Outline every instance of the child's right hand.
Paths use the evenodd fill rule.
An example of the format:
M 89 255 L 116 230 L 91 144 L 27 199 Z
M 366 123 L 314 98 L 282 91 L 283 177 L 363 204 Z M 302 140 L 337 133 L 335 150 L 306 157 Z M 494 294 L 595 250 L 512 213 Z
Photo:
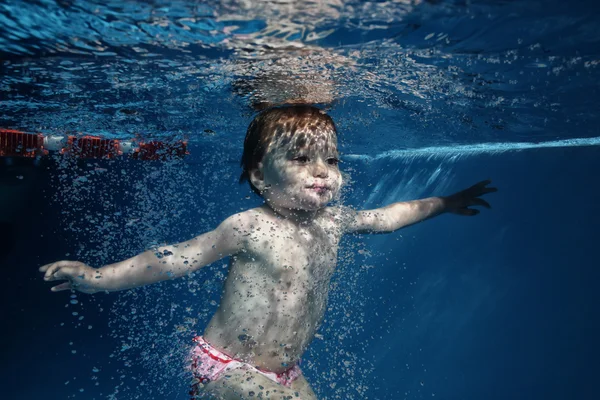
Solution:
M 99 291 L 98 285 L 94 281 L 94 275 L 100 276 L 97 269 L 91 267 L 81 262 L 75 261 L 60 261 L 45 265 L 39 268 L 39 271 L 45 273 L 43 278 L 45 281 L 68 280 L 50 289 L 55 292 L 72 289 L 80 291 L 84 293 L 94 293 Z

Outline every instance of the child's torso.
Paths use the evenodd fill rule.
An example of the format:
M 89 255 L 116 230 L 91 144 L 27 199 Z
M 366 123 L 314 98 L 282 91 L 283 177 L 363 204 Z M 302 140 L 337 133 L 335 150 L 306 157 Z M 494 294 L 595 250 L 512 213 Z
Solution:
M 339 228 L 329 213 L 325 212 L 310 225 L 301 227 L 268 213 L 259 213 L 248 234 L 247 251 L 232 258 L 223 296 L 218 310 L 205 331 L 206 340 L 221 351 L 233 357 L 274 372 L 284 371 L 296 363 L 312 339 L 321 321 L 326 308 L 329 282 L 337 261 L 337 252 L 340 235 Z

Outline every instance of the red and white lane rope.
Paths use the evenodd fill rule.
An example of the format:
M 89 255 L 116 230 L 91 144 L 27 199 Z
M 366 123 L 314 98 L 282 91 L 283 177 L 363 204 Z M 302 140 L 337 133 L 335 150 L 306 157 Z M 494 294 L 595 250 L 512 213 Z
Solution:
M 57 152 L 61 154 L 67 154 L 79 158 L 115 158 L 121 156 L 126 156 L 140 160 L 167 160 L 175 158 L 182 158 L 189 154 L 186 141 L 175 141 L 171 142 L 130 140 L 107 139 L 94 136 L 54 135 L 47 135 L 40 133 L 28 133 L 16 130 L 6 129 L 0 129 L 0 156 L 11 157 L 38 157 L 47 155 L 51 152 Z

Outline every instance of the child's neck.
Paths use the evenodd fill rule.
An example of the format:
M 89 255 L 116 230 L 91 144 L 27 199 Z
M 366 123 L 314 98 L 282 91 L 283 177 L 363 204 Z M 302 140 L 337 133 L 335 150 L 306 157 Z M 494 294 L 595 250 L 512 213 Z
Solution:
M 267 202 L 265 204 L 267 208 L 271 210 L 277 217 L 288 220 L 298 225 L 309 225 L 314 221 L 319 210 L 312 210 L 290 209 L 277 207 Z

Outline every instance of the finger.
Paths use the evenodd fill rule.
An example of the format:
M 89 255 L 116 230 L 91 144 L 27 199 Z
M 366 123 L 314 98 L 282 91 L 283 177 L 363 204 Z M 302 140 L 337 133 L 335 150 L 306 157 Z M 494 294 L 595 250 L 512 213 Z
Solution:
M 74 266 L 80 264 L 80 262 L 74 261 L 59 261 L 54 263 L 48 264 L 40 268 L 40 271 L 43 267 L 45 271 L 44 280 L 53 280 L 52 278 L 55 276 L 56 272 L 62 268 Z
M 59 267 L 58 263 L 54 263 L 49 265 L 48 265 L 45 271 L 45 273 L 43 279 L 47 281 L 52 280 L 54 274 L 57 270 Z
M 478 214 L 479 214 L 480 211 L 476 209 L 463 208 L 463 209 L 456 210 L 459 215 L 468 216 L 474 216 Z
M 484 181 L 482 181 L 475 184 L 468 189 L 475 191 L 478 191 L 482 193 L 490 193 L 498 191 L 498 189 L 494 187 L 488 188 L 485 187 L 491 183 L 492 183 L 492 179 L 487 179 Z
M 485 186 L 490 183 L 492 182 L 488 180 L 485 181 L 481 181 L 462 191 L 463 194 L 467 196 L 472 197 L 480 196 L 480 195 L 484 194 L 487 189 Z
M 491 206 L 486 200 L 476 197 L 471 200 L 471 205 L 483 206 L 489 209 L 491 208 Z
M 475 192 L 479 192 L 485 189 L 485 185 L 486 186 L 491 183 L 491 180 L 485 180 L 477 183 L 466 189 L 466 191 Z
M 77 268 L 70 266 L 64 266 L 59 268 L 53 273 L 52 278 L 54 278 L 49 280 L 51 280 L 72 279 L 77 272 Z
M 47 270 L 44 279 L 47 281 L 51 281 L 65 279 L 70 279 L 76 272 L 76 268 L 70 265 L 54 265 Z
M 482 189 L 482 194 L 497 192 L 498 190 L 497 188 L 493 187 L 486 187 Z
M 51 291 L 55 292 L 60 291 L 68 290 L 73 289 L 72 285 L 73 284 L 69 281 L 58 285 L 51 288 Z

